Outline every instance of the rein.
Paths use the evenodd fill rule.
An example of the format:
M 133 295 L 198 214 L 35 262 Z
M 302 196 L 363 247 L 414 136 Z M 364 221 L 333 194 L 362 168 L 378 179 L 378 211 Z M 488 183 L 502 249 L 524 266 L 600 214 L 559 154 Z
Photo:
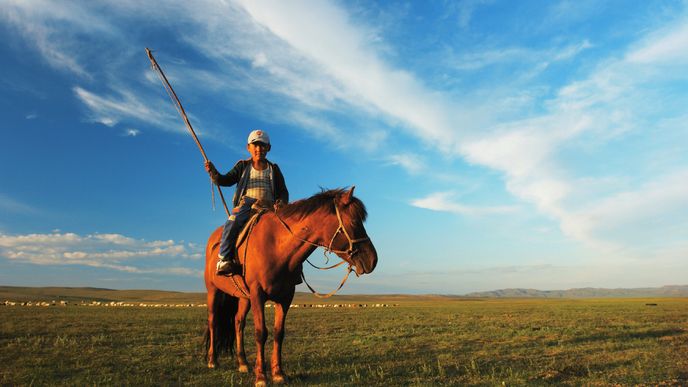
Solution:
M 350 274 L 353 270 L 350 264 L 347 270 L 347 272 L 337 288 L 329 293 L 325 294 L 320 293 L 313 289 L 310 284 L 306 281 L 305 275 L 301 272 L 301 277 L 308 288 L 316 297 L 321 298 L 329 298 L 341 289 L 347 280 Z M 343 261 L 341 263 L 336 265 L 335 267 L 340 265 Z

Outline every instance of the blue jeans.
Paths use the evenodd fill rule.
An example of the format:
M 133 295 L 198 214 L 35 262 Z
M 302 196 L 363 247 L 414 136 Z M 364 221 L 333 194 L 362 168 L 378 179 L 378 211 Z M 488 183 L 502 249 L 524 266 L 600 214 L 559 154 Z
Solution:
M 229 261 L 235 260 L 235 247 L 236 241 L 240 233 L 250 216 L 252 206 L 256 201 L 256 199 L 245 197 L 241 199 L 241 200 L 238 206 L 233 209 L 229 218 L 224 225 L 219 253 L 222 260 Z

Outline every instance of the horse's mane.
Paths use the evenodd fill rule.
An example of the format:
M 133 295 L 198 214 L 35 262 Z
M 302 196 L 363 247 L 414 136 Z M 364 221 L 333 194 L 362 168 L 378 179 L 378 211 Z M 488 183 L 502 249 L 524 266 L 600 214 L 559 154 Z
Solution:
M 279 209 L 278 214 L 287 218 L 294 217 L 301 219 L 321 209 L 327 211 L 328 213 L 335 214 L 334 199 L 346 194 L 349 190 L 342 188 L 323 190 L 308 198 L 295 201 Z M 365 221 L 367 217 L 367 211 L 362 201 L 356 197 L 352 197 L 348 206 L 341 206 L 340 211 L 349 215 L 349 219 L 361 219 L 361 221 Z

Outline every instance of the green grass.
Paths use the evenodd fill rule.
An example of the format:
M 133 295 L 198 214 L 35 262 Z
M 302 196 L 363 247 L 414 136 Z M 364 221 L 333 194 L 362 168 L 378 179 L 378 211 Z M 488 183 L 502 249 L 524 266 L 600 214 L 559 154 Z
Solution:
M 463 300 L 459 299 L 392 297 L 382 298 L 349 296 L 329 302 L 397 302 L 399 306 L 387 308 L 295 308 L 290 311 L 284 353 L 284 365 L 293 385 L 611 385 L 684 385 L 688 384 L 688 299 L 518 300 Z M 253 375 L 236 373 L 233 358 L 221 357 L 220 369 L 208 370 L 201 355 L 202 336 L 206 315 L 205 308 L 149 308 L 131 307 L 113 308 L 76 306 L 40 307 L 0 306 L 0 385 L 252 385 Z M 255 360 L 252 326 L 246 332 L 249 361 Z M 317 299 L 300 296 L 299 302 L 320 303 Z

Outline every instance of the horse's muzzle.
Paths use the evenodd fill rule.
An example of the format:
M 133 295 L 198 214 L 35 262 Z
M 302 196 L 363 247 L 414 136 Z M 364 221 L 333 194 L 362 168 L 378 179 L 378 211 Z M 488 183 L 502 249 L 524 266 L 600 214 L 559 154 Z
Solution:
M 358 276 L 371 273 L 375 268 L 377 264 L 378 259 L 376 249 L 372 243 L 365 243 L 358 246 L 358 250 L 355 256 L 355 271 Z

